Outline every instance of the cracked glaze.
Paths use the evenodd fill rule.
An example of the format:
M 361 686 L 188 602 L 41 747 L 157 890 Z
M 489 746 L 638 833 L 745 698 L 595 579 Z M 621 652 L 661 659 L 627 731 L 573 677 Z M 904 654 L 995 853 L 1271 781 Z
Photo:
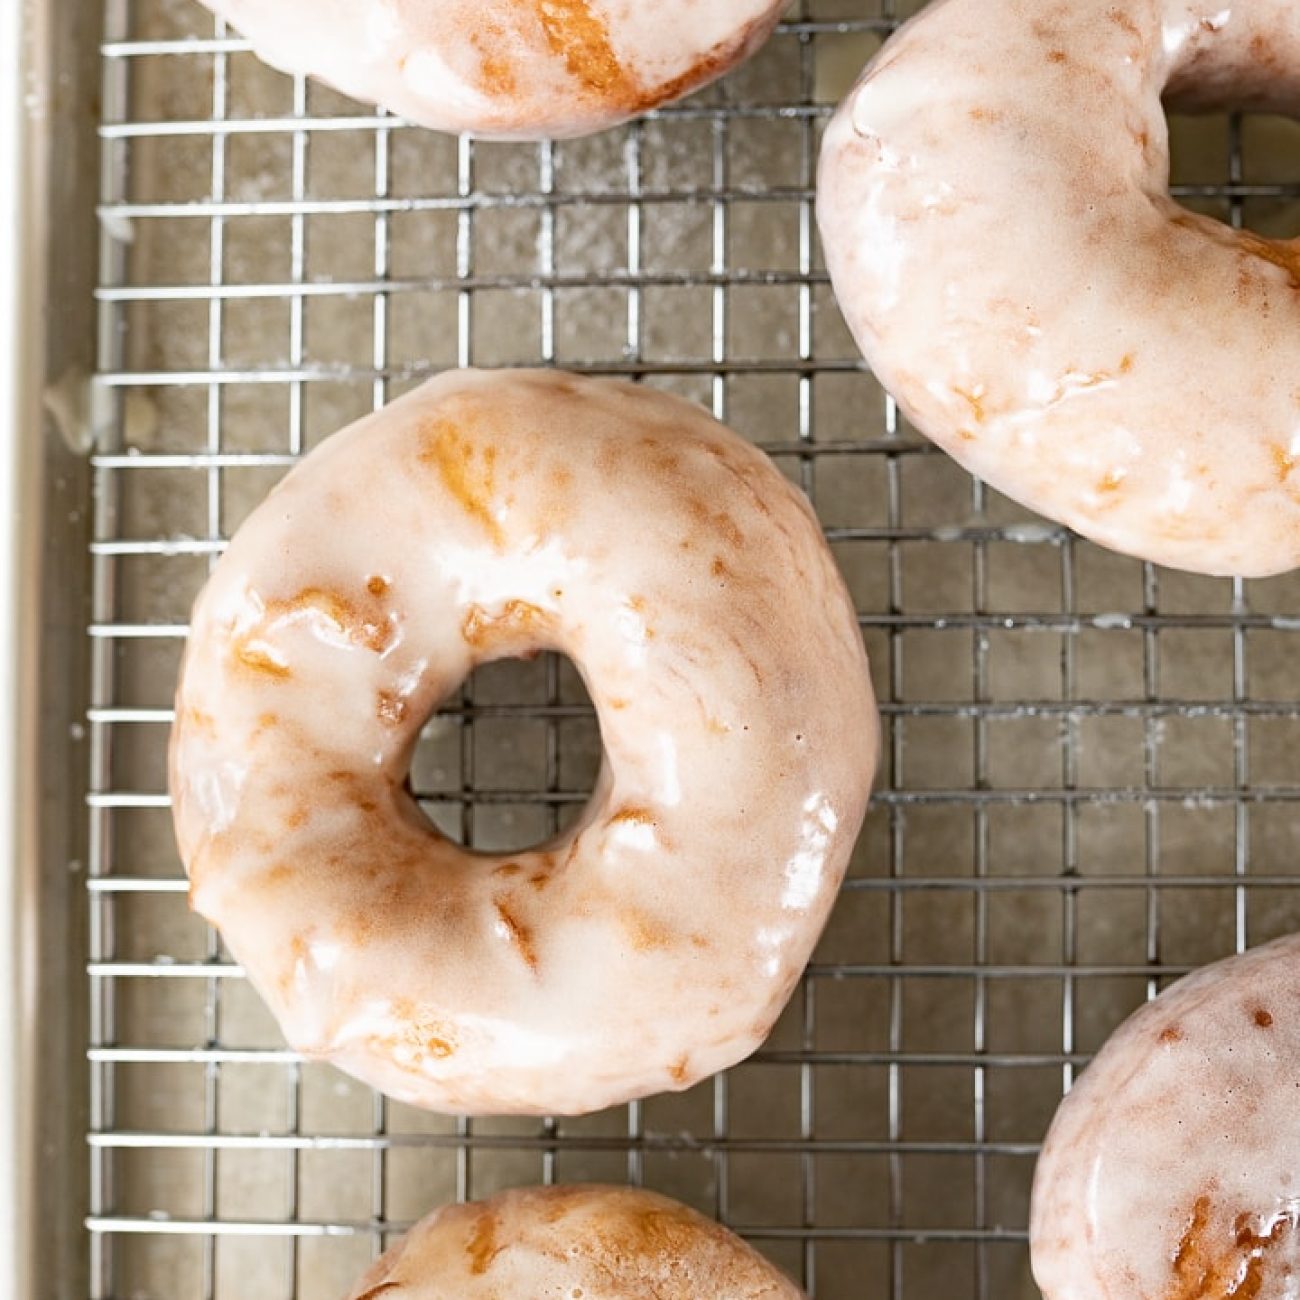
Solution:
M 512 1190 L 484 1202 L 445 1207 L 424 1219 L 370 1269 L 351 1294 L 350 1300 L 550 1300 L 771 1300 L 803 1300 L 803 1293 L 760 1254 L 721 1226 L 669 1198 L 639 1189 L 582 1185 Z
M 1207 967 L 1175 984 L 1137 1012 L 1112 1036 L 1061 1106 L 1039 1158 L 1031 1213 L 1031 1245 L 1035 1275 L 1047 1300 L 1296 1300 L 1300 1291 L 1300 987 L 1300 936 L 1292 936 Z
M 405 1101 L 453 1112 L 578 1113 L 695 1082 L 751 1053 L 766 1035 L 796 982 L 830 910 L 863 815 L 877 749 L 876 714 L 855 613 L 807 501 L 762 454 L 689 402 L 644 387 L 553 372 L 449 372 L 330 439 L 292 471 L 241 528 L 197 603 L 177 699 L 171 778 L 176 828 L 195 909 L 218 926 L 293 1043 Z M 599 716 L 606 756 L 592 801 L 571 831 L 533 852 L 474 856 L 434 833 L 403 788 L 421 723 L 478 664 L 543 648 L 565 652 L 582 671 Z
M 1300 564 L 1300 241 L 1269 241 L 1185 211 L 1168 196 L 1168 133 L 1160 96 L 1187 110 L 1231 106 L 1295 113 L 1300 106 L 1300 5 L 1270 0 L 937 0 L 886 44 L 828 125 L 820 168 L 818 210 L 830 273 L 848 323 L 870 364 L 918 426 L 966 467 L 1009 495 L 1106 546 L 1172 566 L 1215 574 L 1265 575 Z
M 377 103 L 419 125 L 515 139 L 574 136 L 603 129 L 703 87 L 755 52 L 772 31 L 787 0 L 661 0 L 651 5 L 642 0 L 202 0 L 249 39 L 262 59 L 287 72 L 318 76 L 355 99 Z

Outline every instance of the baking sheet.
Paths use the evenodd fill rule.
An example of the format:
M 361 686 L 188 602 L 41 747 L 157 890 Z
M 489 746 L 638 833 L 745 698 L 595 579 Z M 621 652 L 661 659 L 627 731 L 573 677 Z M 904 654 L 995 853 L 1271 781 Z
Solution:
M 1079 542 L 974 482 L 912 431 L 856 357 L 821 266 L 811 209 L 817 136 L 833 104 L 906 7 L 881 0 L 803 0 L 761 56 L 717 87 L 632 127 L 556 146 L 473 144 L 408 128 L 318 86 L 274 74 L 189 0 L 107 0 L 99 363 L 114 418 L 96 453 L 90 811 L 91 1297 L 337 1297 L 403 1226 L 442 1201 L 538 1180 L 642 1181 L 733 1224 L 823 1300 L 1033 1297 L 1023 1233 L 1035 1146 L 1071 1073 L 1134 1005 L 1182 970 L 1300 926 L 1296 863 L 1296 578 L 1241 584 L 1157 571 Z M 699 400 L 763 447 L 812 495 L 858 603 L 886 725 L 880 789 L 838 907 L 803 986 L 758 1057 L 693 1091 L 574 1121 L 449 1120 L 388 1103 L 327 1067 L 297 1061 L 210 931 L 188 913 L 163 792 L 168 709 L 188 609 L 223 541 L 297 456 L 342 424 L 446 365 L 552 364 L 634 376 Z M 549 660 L 486 667 L 425 731 L 414 780 L 439 826 L 485 850 L 533 843 L 577 811 L 594 775 L 600 740 L 575 673 Z M 1271 234 L 1300 231 L 1300 126 L 1274 119 L 1175 122 L 1176 182 L 1187 204 Z

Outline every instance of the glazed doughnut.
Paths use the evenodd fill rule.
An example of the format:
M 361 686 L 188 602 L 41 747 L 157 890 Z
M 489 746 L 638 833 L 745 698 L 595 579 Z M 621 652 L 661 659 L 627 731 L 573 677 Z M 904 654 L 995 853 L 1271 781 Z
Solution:
M 576 1113 L 691 1084 L 749 1054 L 766 1035 L 796 982 L 828 914 L 864 813 L 878 739 L 873 699 L 856 615 L 807 501 L 761 453 L 689 402 L 641 386 L 541 371 L 447 373 L 325 442 L 290 473 L 240 529 L 197 602 L 179 685 L 171 767 L 175 825 L 195 909 L 216 925 L 294 1044 L 404 1101 L 458 1113 Z M 435 833 L 405 787 L 411 753 L 425 720 L 478 664 L 549 648 L 568 654 L 584 676 L 600 721 L 605 762 L 590 804 L 570 830 L 535 850 L 501 855 L 473 854 Z
M 1133 1015 L 1107 1043 L 1060 1107 L 1038 1162 L 1031 1215 L 1033 1270 L 1046 1300 L 1290 1300 L 1300 1285 L 1300 1104 L 1300 936 L 1293 936 L 1214 964 L 1176 983 Z
M 440 130 L 516 139 L 576 136 L 604 129 L 702 88 L 754 53 L 771 33 L 788 0 L 662 0 L 652 5 L 629 0 L 272 0 L 202 0 L 248 38 L 262 59 L 285 72 L 317 76 L 354 99 L 376 103 L 415 123 Z
M 802 1300 L 803 1293 L 755 1250 L 720 1225 L 668 1198 L 641 1189 L 585 1185 L 512 1190 L 482 1202 L 445 1207 L 422 1220 L 362 1278 L 348 1300 L 455 1300 L 571 1300 L 790 1300 Z
M 1168 196 L 1168 132 L 1160 98 L 1192 111 L 1227 106 L 1293 113 L 1300 108 L 1300 4 L 1272 0 L 947 0 L 923 11 L 890 40 L 845 100 L 827 130 L 820 168 L 818 208 L 828 267 L 847 322 L 872 367 L 919 429 L 999 491 L 1109 547 L 1164 564 L 1212 574 L 1267 575 L 1300 564 L 1300 241 L 1272 241 L 1183 210 Z

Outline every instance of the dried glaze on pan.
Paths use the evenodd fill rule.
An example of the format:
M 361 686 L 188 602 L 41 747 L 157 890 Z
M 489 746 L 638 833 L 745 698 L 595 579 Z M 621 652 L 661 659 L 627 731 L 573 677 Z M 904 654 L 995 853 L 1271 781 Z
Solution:
M 351 97 L 380 105 L 416 123 L 441 130 L 517 139 L 580 135 L 603 129 L 703 87 L 755 52 L 773 31 L 786 0 L 568 0 L 264 0 L 202 0 L 249 39 L 262 59 L 285 71 L 320 77 Z
M 1216 574 L 1264 575 L 1300 563 L 1300 241 L 1269 241 L 1183 210 L 1168 196 L 1168 133 L 1160 96 L 1188 110 L 1231 106 L 1294 114 L 1300 106 L 1300 5 L 1277 0 L 939 0 L 898 33 L 868 68 L 827 129 L 820 170 L 818 208 L 827 261 L 844 315 L 867 359 L 916 425 L 963 464 L 1002 491 L 1108 547 L 1176 567 Z
M 1039 1159 L 1032 1206 L 1031 1239 L 1034 1272 L 1047 1300 L 1294 1300 L 1300 1290 L 1300 936 L 1293 936 L 1214 964 L 1176 983 L 1134 1015 L 1114 1034 L 1062 1104 Z
M 577 1113 L 659 1090 L 681 1089 L 753 1052 L 788 998 L 828 915 L 864 813 L 878 743 L 875 709 L 855 613 L 808 503 L 766 457 L 691 403 L 641 387 L 553 372 L 447 373 L 327 441 L 284 479 L 239 531 L 197 603 L 177 699 L 171 778 L 177 834 L 196 910 L 217 925 L 296 1048 L 334 1063 L 403 1101 L 455 1112 Z M 566 652 L 583 672 L 600 720 L 605 760 L 591 804 L 567 834 L 530 852 L 474 856 L 436 834 L 405 790 L 409 757 L 424 719 L 480 663 L 544 648 Z
M 445 1207 L 424 1219 L 360 1280 L 348 1300 L 536 1300 L 787 1300 L 803 1300 L 803 1293 L 760 1254 L 726 1229 L 673 1200 L 639 1189 L 587 1185 L 511 1190 L 484 1202 Z

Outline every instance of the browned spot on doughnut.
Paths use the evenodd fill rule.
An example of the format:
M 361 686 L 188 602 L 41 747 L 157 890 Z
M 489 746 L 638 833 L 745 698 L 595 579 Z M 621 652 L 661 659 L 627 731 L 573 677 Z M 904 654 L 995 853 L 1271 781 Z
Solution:
M 1274 444 L 1269 447 L 1279 483 L 1285 482 L 1296 463 L 1295 458 L 1283 447 Z
M 574 1202 L 581 1200 L 583 1193 L 580 1188 L 576 1187 L 557 1187 L 553 1189 L 547 1189 L 546 1198 L 541 1207 L 541 1218 L 544 1223 L 553 1224 L 564 1218 L 569 1212 Z
M 630 1205 L 622 1212 L 612 1212 L 602 1217 L 579 1249 L 600 1264 L 619 1288 L 626 1285 L 629 1294 L 642 1294 L 645 1260 L 679 1260 L 691 1258 L 717 1244 L 722 1244 L 723 1230 L 683 1207 L 671 1205 L 657 1205 L 651 1208 Z M 757 1294 L 768 1288 L 756 1271 L 758 1266 L 728 1250 L 729 1260 L 729 1281 L 738 1295 L 752 1290 Z
M 1165 1027 L 1160 1033 L 1158 1041 L 1164 1044 L 1171 1044 L 1179 1042 L 1184 1039 L 1184 1034 L 1180 1027 L 1176 1025 L 1171 1025 Z
M 1122 358 L 1119 367 L 1120 374 L 1128 374 L 1132 372 L 1134 368 L 1136 359 L 1134 354 L 1130 352 L 1125 354 Z
M 446 1039 L 436 1035 L 426 1034 L 420 1038 L 420 1045 L 427 1056 L 436 1059 L 445 1059 L 453 1055 L 455 1051 L 453 1044 Z
M 1118 491 L 1122 486 L 1126 476 L 1123 470 L 1110 469 L 1098 482 L 1095 490 L 1100 494 L 1110 494 Z
M 1112 8 L 1108 15 L 1110 20 L 1130 35 L 1141 38 L 1141 31 L 1124 10 L 1120 8 Z
M 716 578 L 722 579 L 731 578 L 735 579 L 735 573 L 726 563 L 721 556 L 716 556 L 712 562 L 711 567 L 711 574 Z
M 985 403 L 985 391 L 982 385 L 975 389 L 971 390 L 955 387 L 952 390 L 954 394 L 962 399 L 969 407 L 976 424 L 983 424 L 987 418 L 987 413 Z
M 685 1082 L 688 1076 L 688 1068 L 689 1060 L 688 1056 L 683 1055 L 669 1067 L 669 1075 L 675 1082 L 680 1084 Z
M 1253 1010 L 1253 1020 L 1256 1026 L 1263 1028 L 1271 1028 L 1274 1022 L 1274 1019 L 1271 1013 L 1262 1007 Z
M 476 648 L 483 648 L 503 639 L 529 639 L 539 637 L 543 629 L 550 626 L 551 618 L 545 611 L 526 601 L 512 600 L 507 602 L 499 613 L 489 613 L 478 605 L 471 606 L 462 623 L 462 635 L 467 644 Z
M 502 900 L 498 899 L 493 901 L 496 913 L 509 941 L 518 951 L 523 961 L 534 974 L 538 969 L 538 960 L 532 931 L 518 919 Z
M 486 1207 L 480 1207 L 475 1220 L 472 1232 L 466 1246 L 467 1253 L 470 1258 L 470 1272 L 475 1275 L 483 1275 L 504 1247 L 497 1244 L 498 1219 L 495 1211 Z
M 298 968 L 310 959 L 310 947 L 302 934 L 295 934 L 288 944 L 288 963 L 281 971 L 276 980 L 277 987 L 282 995 L 287 996 L 293 988 L 297 975 Z
M 641 94 L 634 107 L 638 111 L 644 111 L 678 98 L 700 85 L 716 77 L 731 64 L 750 39 L 752 34 L 761 24 L 761 20 L 750 24 L 731 38 L 718 42 L 683 73 Z
M 381 690 L 377 693 L 376 702 L 376 712 L 378 719 L 386 725 L 395 726 L 399 725 L 407 718 L 408 708 L 407 702 L 397 693 L 386 690 Z
M 518 863 L 506 863 L 494 869 L 493 874 L 507 878 L 519 875 L 523 869 Z
M 710 505 L 700 497 L 693 496 L 687 500 L 687 509 L 695 520 L 706 527 L 715 530 L 728 542 L 738 548 L 744 544 L 744 535 L 729 512 L 724 510 L 714 511 Z M 689 545 L 683 540 L 682 549 L 690 549 Z
M 454 1033 L 439 1018 L 427 1014 L 409 1000 L 399 999 L 392 1003 L 391 1012 L 400 1027 L 399 1032 L 392 1035 L 376 1035 L 369 1040 L 378 1050 L 391 1057 L 400 1050 L 415 1055 L 417 1063 L 423 1059 L 446 1059 L 456 1052 Z
M 569 73 L 588 93 L 617 102 L 636 102 L 640 92 L 636 82 L 621 65 L 614 50 L 606 22 L 587 0 L 535 0 L 537 13 L 550 50 L 563 60 Z
M 380 597 L 386 594 L 391 588 L 391 583 L 385 577 L 378 575 L 373 575 L 368 579 L 366 584 L 367 590 L 372 596 Z
M 398 1288 L 405 1284 L 395 1281 L 386 1281 L 368 1289 L 357 1297 L 356 1300 L 371 1300 L 385 1292 Z
M 623 710 L 629 707 L 630 701 L 621 697 L 610 697 L 607 701 L 609 708 L 616 711 Z
M 734 634 L 729 634 L 728 639 L 755 678 L 756 684 L 760 687 L 764 686 L 765 676 L 758 664 L 739 637 Z
M 193 707 L 188 707 L 181 710 L 179 720 L 185 725 L 205 734 L 214 734 L 216 727 L 215 718 L 209 713 Z
M 671 946 L 672 931 L 658 919 L 639 909 L 631 907 L 624 910 L 620 915 L 620 922 L 634 951 L 643 952 L 665 950 Z
M 296 873 L 290 865 L 281 862 L 273 864 L 261 873 L 260 884 L 277 887 L 291 882 L 295 877 Z
M 700 950 L 707 950 L 711 945 L 709 938 L 705 935 L 700 933 L 693 933 L 690 937 L 690 941 L 693 947 Z
M 1190 1221 L 1181 1237 L 1172 1262 L 1174 1279 L 1162 1300 L 1256 1300 L 1264 1283 L 1267 1253 L 1292 1231 L 1294 1224 L 1289 1216 L 1279 1217 L 1264 1234 L 1252 1227 L 1250 1214 L 1239 1214 L 1233 1224 L 1232 1235 L 1226 1242 L 1213 1240 L 1210 1196 L 1202 1194 L 1194 1203 Z
M 433 427 L 420 459 L 437 471 L 446 489 L 484 530 L 499 549 L 504 545 L 504 533 L 492 509 L 492 501 L 496 493 L 497 449 L 493 445 L 478 446 L 463 434 L 458 426 L 447 419 L 440 419 Z
M 241 638 L 234 646 L 234 657 L 238 664 L 249 671 L 280 681 L 287 680 L 293 676 L 288 665 L 271 650 L 265 643 Z
M 610 818 L 611 825 L 623 823 L 639 825 L 645 825 L 653 827 L 656 823 L 653 815 L 649 809 L 638 806 L 628 805 L 621 809 Z
M 365 616 L 353 602 L 337 593 L 317 588 L 306 588 L 287 602 L 270 602 L 267 607 L 267 616 L 276 619 L 307 613 L 321 616 L 343 633 L 351 644 L 381 654 L 390 647 L 394 634 L 393 625 L 386 619 L 376 620 Z
M 1300 241 L 1279 241 L 1266 239 L 1247 231 L 1234 232 L 1239 237 L 1241 246 L 1247 254 L 1281 268 L 1289 274 L 1291 288 L 1300 289 Z
M 484 20 L 480 14 L 468 32 L 469 39 L 479 57 L 479 83 L 482 89 L 507 98 L 515 96 L 518 88 L 514 70 L 509 59 L 502 54 L 506 37 L 500 24 Z
M 1063 64 L 1068 62 L 1068 55 L 1066 51 L 1062 49 L 1053 49 L 1048 51 L 1047 57 L 1049 62 L 1057 64 Z
M 960 441 L 972 442 L 977 440 L 976 435 L 972 430 L 962 428 L 957 431 L 957 436 Z
M 395 632 L 390 621 L 366 618 L 353 602 L 337 593 L 318 588 L 305 588 L 289 599 L 269 601 L 254 627 L 236 641 L 234 651 L 235 659 L 246 668 L 277 680 L 285 680 L 293 675 L 280 650 L 266 639 L 269 631 L 305 618 L 325 620 L 351 644 L 381 655 L 391 644 Z
M 309 810 L 306 805 L 302 805 L 288 812 L 284 818 L 284 823 L 287 829 L 297 829 L 305 824 L 309 816 Z
M 538 870 L 529 877 L 529 884 L 536 890 L 541 891 L 550 883 L 551 877 L 551 872 L 544 870 Z

